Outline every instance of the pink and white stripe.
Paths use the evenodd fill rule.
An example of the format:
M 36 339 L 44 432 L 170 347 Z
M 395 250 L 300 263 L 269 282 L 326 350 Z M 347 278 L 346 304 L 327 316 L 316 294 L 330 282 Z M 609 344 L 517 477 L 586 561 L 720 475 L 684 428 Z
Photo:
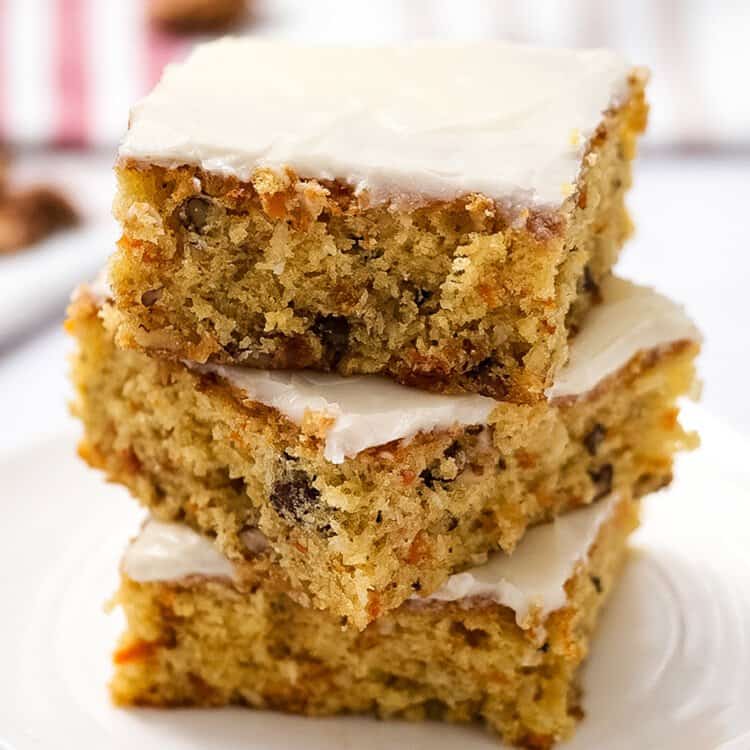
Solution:
M 184 55 L 188 46 L 186 41 L 150 27 L 145 19 L 145 1 L 111 2 L 107 0 L 0 0 L 0 140 L 23 145 L 46 144 L 82 147 L 113 146 L 126 129 L 129 106 L 153 86 L 166 62 Z

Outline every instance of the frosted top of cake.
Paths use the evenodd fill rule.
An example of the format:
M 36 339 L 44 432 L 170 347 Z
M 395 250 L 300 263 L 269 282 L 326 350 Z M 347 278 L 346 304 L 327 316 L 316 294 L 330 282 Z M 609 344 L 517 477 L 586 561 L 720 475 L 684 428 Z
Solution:
M 531 615 L 539 615 L 544 619 L 552 612 L 564 606 L 566 602 L 565 582 L 573 575 L 578 564 L 587 560 L 590 548 L 596 539 L 602 524 L 611 516 L 619 500 L 615 492 L 600 501 L 557 517 L 551 522 L 530 528 L 511 555 L 499 552 L 492 554 L 486 563 L 449 577 L 445 583 L 427 599 L 446 601 L 456 601 L 476 597 L 488 599 L 515 610 L 518 626 L 528 626 Z
M 493 553 L 486 563 L 451 576 L 429 599 L 453 601 L 474 597 L 486 598 L 511 608 L 516 612 L 516 619 L 521 628 L 529 625 L 529 616 L 533 613 L 543 618 L 566 603 L 564 584 L 573 574 L 578 563 L 585 561 L 601 526 L 611 515 L 618 501 L 617 495 L 613 494 L 596 503 L 560 516 L 552 522 L 534 527 L 527 532 L 512 555 Z M 228 559 L 207 539 L 184 524 L 150 519 L 126 551 L 122 564 L 122 572 L 136 582 L 175 581 L 195 576 L 233 578 L 233 568 Z
M 546 392 L 549 399 L 572 397 L 591 391 L 604 379 L 626 365 L 635 354 L 680 341 L 701 342 L 701 334 L 682 306 L 648 287 L 639 285 L 614 277 L 609 277 L 601 286 L 602 303 L 591 308 L 580 331 L 571 342 L 568 362 L 556 375 L 554 385 Z
M 405 199 L 449 199 L 475 191 L 514 207 L 557 207 L 573 189 L 587 144 L 607 109 L 620 103 L 626 94 L 631 67 L 617 55 L 605 50 L 544 49 L 506 43 L 423 43 L 400 47 L 362 48 L 310 46 L 227 37 L 198 47 L 185 62 L 168 66 L 155 90 L 132 109 L 129 129 L 120 148 L 119 156 L 164 166 L 191 165 L 247 181 L 258 167 L 290 167 L 303 177 L 344 181 L 374 202 Z
M 308 411 L 325 415 L 332 419 L 325 435 L 324 455 L 331 462 L 340 463 L 366 449 L 400 439 L 408 439 L 430 430 L 487 423 L 496 404 L 493 399 L 476 394 L 449 395 L 433 393 L 398 384 L 384 377 L 372 375 L 345 377 L 334 374 L 305 371 L 271 371 L 209 363 L 205 365 L 189 364 L 194 370 L 218 374 L 244 393 L 248 398 L 274 408 L 299 425 Z M 601 286 L 602 303 L 590 312 L 583 328 L 571 343 L 569 362 L 561 370 L 547 396 L 552 399 L 584 395 L 624 366 L 637 352 L 683 340 L 699 340 L 700 336 L 693 323 L 681 307 L 651 289 L 611 277 Z
M 215 373 L 243 392 L 248 398 L 274 408 L 295 423 L 301 424 L 307 411 L 329 417 L 332 421 L 325 433 L 324 456 L 333 463 L 339 463 L 367 449 L 401 439 L 414 437 L 417 433 L 460 425 L 485 424 L 496 404 L 492 398 L 474 394 L 444 395 L 406 386 L 379 375 L 365 375 L 345 377 L 336 374 L 307 371 L 263 370 L 231 365 L 207 364 L 188 364 L 192 369 L 205 373 Z
M 516 621 L 522 628 L 528 625 L 531 614 L 537 614 L 543 618 L 566 604 L 565 583 L 573 574 L 578 563 L 585 562 L 602 525 L 611 515 L 619 500 L 615 492 L 600 501 L 559 516 L 549 523 L 543 523 L 528 530 L 511 555 L 500 552 L 493 553 L 485 564 L 453 575 L 427 599 L 452 602 L 473 597 L 489 599 L 512 609 L 516 614 Z

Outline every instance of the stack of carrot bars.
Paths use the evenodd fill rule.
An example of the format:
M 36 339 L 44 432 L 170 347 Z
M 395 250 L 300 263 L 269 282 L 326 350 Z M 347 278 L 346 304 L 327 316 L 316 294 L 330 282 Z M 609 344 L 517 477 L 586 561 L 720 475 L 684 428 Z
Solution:
M 631 226 L 624 204 L 636 138 L 645 126 L 644 75 L 607 51 L 546 50 L 503 44 L 362 49 L 308 48 L 235 39 L 200 46 L 185 63 L 170 67 L 155 90 L 135 108 L 119 154 L 115 210 L 124 230 L 104 283 L 81 288 L 71 304 L 69 326 L 79 343 L 74 368 L 84 459 L 130 489 L 151 515 L 124 555 L 119 599 L 129 626 L 115 655 L 114 699 L 121 704 L 168 706 L 241 704 L 309 714 L 345 712 L 483 722 L 510 742 L 541 749 L 570 734 L 581 711 L 576 679 L 601 609 L 617 578 L 641 496 L 670 482 L 673 454 L 692 442 L 677 420 L 676 399 L 692 390 L 699 335 L 681 309 L 653 291 L 616 278 L 610 272 Z

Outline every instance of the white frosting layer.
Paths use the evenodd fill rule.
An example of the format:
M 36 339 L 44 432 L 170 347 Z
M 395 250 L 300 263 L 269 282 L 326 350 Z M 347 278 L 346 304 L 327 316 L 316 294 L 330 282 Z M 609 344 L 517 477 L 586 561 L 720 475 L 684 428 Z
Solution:
M 533 610 L 543 617 L 566 604 L 564 585 L 574 572 L 577 564 L 585 560 L 602 524 L 609 518 L 618 501 L 614 494 L 594 504 L 558 517 L 555 521 L 535 527 L 528 531 L 512 554 L 494 553 L 486 563 L 450 577 L 440 589 L 427 599 L 455 601 L 472 597 L 483 597 L 514 609 L 519 626 L 527 628 L 529 615 Z M 133 580 L 139 582 L 180 580 L 192 576 L 233 578 L 233 567 L 210 541 L 185 525 L 148 520 L 137 539 L 127 548 L 122 564 L 122 571 Z
M 637 285 L 615 277 L 610 277 L 601 286 L 603 303 L 589 310 L 584 326 L 571 343 L 569 361 L 559 372 L 547 394 L 549 398 L 573 396 L 589 392 L 606 377 L 622 368 L 637 352 L 648 350 L 681 340 L 701 341 L 701 335 L 682 307 L 647 287 Z
M 112 297 L 112 291 L 109 279 L 108 270 L 106 266 L 102 268 L 94 279 L 86 285 L 88 290 L 97 300 L 99 304 L 103 304 L 108 299 Z
M 271 406 L 299 425 L 307 410 L 328 415 L 334 421 L 326 434 L 324 454 L 329 461 L 340 463 L 366 449 L 400 439 L 408 439 L 422 431 L 486 423 L 496 405 L 493 399 L 476 394 L 454 395 L 435 394 L 401 385 L 380 376 L 344 377 L 312 372 L 266 371 L 240 367 L 208 364 L 191 366 L 199 371 L 216 373 L 246 393 L 248 398 Z M 639 351 L 683 339 L 699 340 L 699 333 L 681 307 L 648 288 L 613 278 L 602 286 L 603 303 L 589 313 L 585 327 L 572 342 L 569 363 L 562 369 L 548 395 L 552 398 L 585 394 L 605 378 L 620 369 Z
M 75 302 L 83 295 L 89 297 L 93 297 L 97 306 L 101 307 L 112 296 L 112 292 L 108 277 L 107 267 L 103 267 L 99 272 L 91 281 L 78 284 L 71 293 L 70 298 L 70 302 Z
M 625 97 L 630 68 L 619 56 L 604 50 L 555 50 L 500 43 L 435 43 L 383 48 L 310 47 L 246 39 L 223 39 L 198 47 L 184 63 L 169 66 L 154 91 L 132 110 L 129 130 L 120 148 L 120 156 L 168 166 L 187 164 L 247 181 L 256 168 L 289 166 L 305 177 L 344 180 L 376 201 L 408 196 L 447 199 L 475 191 L 517 206 L 558 206 L 577 178 L 586 144 L 607 109 Z
M 441 588 L 426 598 L 443 601 L 457 601 L 472 597 L 482 597 L 513 609 L 519 626 L 527 627 L 530 614 L 537 613 L 543 618 L 566 603 L 565 583 L 573 574 L 578 563 L 585 561 L 602 525 L 611 515 L 618 502 L 618 497 L 614 493 L 600 501 L 558 517 L 552 522 L 536 526 L 528 531 L 512 554 L 494 553 L 485 564 L 451 576 Z
M 194 575 L 210 577 L 229 578 L 233 577 L 233 566 L 218 550 L 209 539 L 200 535 L 185 524 L 165 522 L 150 519 L 144 526 L 136 539 L 128 546 L 122 561 L 122 572 L 133 580 L 139 582 L 178 580 Z
M 245 392 L 249 398 L 275 408 L 291 420 L 299 424 L 307 411 L 324 414 L 334 420 L 325 437 L 324 455 L 331 462 L 340 463 L 366 449 L 400 439 L 411 438 L 419 432 L 444 427 L 485 423 L 495 406 L 494 399 L 474 394 L 447 396 L 404 386 L 380 376 L 343 377 L 333 374 L 310 371 L 267 371 L 241 367 L 209 364 L 191 367 L 202 372 L 214 372 Z

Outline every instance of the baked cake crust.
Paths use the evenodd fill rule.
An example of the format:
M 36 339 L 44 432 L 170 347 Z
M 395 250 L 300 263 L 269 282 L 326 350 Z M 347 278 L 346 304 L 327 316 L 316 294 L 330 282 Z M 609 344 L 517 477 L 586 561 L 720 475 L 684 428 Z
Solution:
M 692 443 L 677 421 L 676 399 L 691 388 L 696 344 L 682 340 L 634 356 L 622 370 L 585 397 L 522 406 L 499 401 L 485 424 L 458 426 L 419 433 L 412 439 L 372 447 L 335 464 L 323 457 L 324 418 L 307 417 L 298 425 L 266 405 L 249 399 L 221 377 L 199 373 L 184 364 L 154 359 L 136 351 L 117 349 L 101 318 L 97 301 L 83 293 L 72 307 L 69 327 L 80 343 L 73 374 L 79 397 L 74 408 L 86 428 L 79 452 L 91 464 L 124 485 L 160 519 L 179 519 L 215 538 L 221 550 L 236 561 L 247 557 L 242 531 L 258 526 L 270 542 L 267 554 L 284 590 L 303 604 L 328 609 L 362 627 L 418 591 L 428 595 L 450 575 L 495 548 L 511 551 L 528 527 L 619 488 L 639 495 L 670 482 L 673 452 Z
M 186 165 L 167 168 L 123 155 L 118 166 L 119 190 L 114 209 L 124 231 L 111 267 L 119 345 L 172 359 L 232 363 L 261 368 L 308 368 L 345 374 L 382 373 L 407 384 L 443 392 L 471 391 L 514 402 L 538 401 L 567 357 L 567 343 L 632 228 L 624 203 L 637 136 L 645 127 L 644 77 L 633 72 L 625 100 L 605 113 L 583 156 L 577 182 L 559 207 L 512 208 L 477 192 L 441 202 L 422 197 L 417 204 L 374 203 L 341 180 L 310 179 L 289 169 L 257 168 L 248 182 Z
M 566 603 L 535 628 L 522 630 L 510 608 L 479 597 L 456 602 L 410 601 L 360 631 L 342 627 L 337 616 L 300 607 L 283 594 L 268 592 L 263 578 L 250 594 L 237 591 L 227 580 L 195 578 L 181 581 L 139 583 L 124 576 L 117 600 L 126 613 L 128 628 L 114 657 L 116 671 L 111 687 L 114 700 L 123 705 L 174 706 L 217 706 L 231 703 L 311 715 L 359 712 L 416 720 L 439 719 L 457 722 L 480 721 L 509 742 L 538 750 L 568 736 L 582 714 L 575 674 L 585 657 L 599 613 L 614 585 L 624 556 L 626 539 L 637 522 L 637 504 L 624 498 L 601 528 L 588 555 L 565 585 Z

